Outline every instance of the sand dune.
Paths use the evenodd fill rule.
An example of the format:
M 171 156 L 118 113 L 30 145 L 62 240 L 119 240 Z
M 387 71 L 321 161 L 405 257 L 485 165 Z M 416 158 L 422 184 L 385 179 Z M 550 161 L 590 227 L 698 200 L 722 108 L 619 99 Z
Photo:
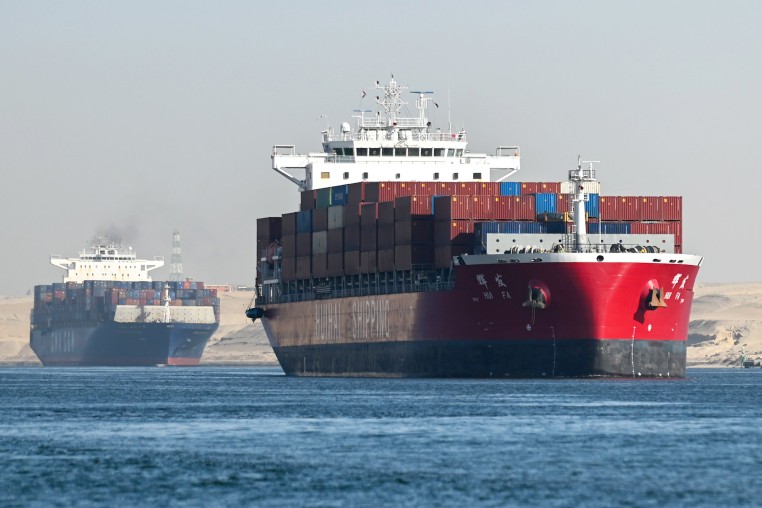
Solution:
M 696 286 L 689 333 L 688 366 L 726 366 L 739 365 L 739 360 L 742 356 L 762 363 L 762 283 L 740 284 L 700 284 Z M 277 365 L 277 361 L 267 340 L 260 322 L 253 324 L 243 315 L 252 297 L 252 292 L 221 293 L 221 325 L 211 340 L 202 358 L 201 364 L 226 365 Z M 0 364 L 40 364 L 29 346 L 29 318 L 32 305 L 32 297 L 0 298 Z

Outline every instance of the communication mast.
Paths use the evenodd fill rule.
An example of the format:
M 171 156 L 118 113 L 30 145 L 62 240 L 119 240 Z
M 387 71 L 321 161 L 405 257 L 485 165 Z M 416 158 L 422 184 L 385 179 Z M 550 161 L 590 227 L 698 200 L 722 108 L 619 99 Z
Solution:
M 169 276 L 169 281 L 183 281 L 183 275 L 182 254 L 180 232 L 176 230 L 173 233 L 172 249 L 171 254 L 171 272 Z

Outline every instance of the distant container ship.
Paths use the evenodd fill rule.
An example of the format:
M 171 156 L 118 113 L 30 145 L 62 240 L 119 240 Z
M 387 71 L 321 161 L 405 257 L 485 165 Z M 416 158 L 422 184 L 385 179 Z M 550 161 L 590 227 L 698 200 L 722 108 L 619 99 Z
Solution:
M 150 260 L 138 259 L 131 248 L 123 249 L 120 244 L 99 239 L 76 258 L 51 257 L 51 263 L 68 271 L 62 283 L 34 286 L 34 305 L 31 315 L 30 346 L 45 366 L 118 366 L 197 365 L 208 341 L 219 325 L 220 306 L 215 289 L 206 289 L 201 281 L 152 281 L 148 272 L 164 265 L 163 257 Z
M 258 265 L 256 306 L 247 310 L 248 317 L 261 320 L 285 374 L 312 376 L 517 377 L 681 377 L 685 376 L 687 335 L 693 288 L 703 258 L 682 253 L 682 196 L 602 196 L 593 163 L 579 160 L 565 182 L 516 182 L 506 180 L 520 169 L 520 147 L 501 145 L 493 156 L 468 151 L 466 131 L 434 128 L 427 112 L 432 92 L 415 91 L 417 115 L 402 117 L 404 88 L 392 79 L 387 85 L 376 82 L 378 111 L 358 110 L 356 128 L 345 122 L 337 133 L 330 129 L 322 132 L 322 152 L 299 155 L 290 144 L 273 147 L 273 169 L 299 186 L 301 210 L 257 220 Z

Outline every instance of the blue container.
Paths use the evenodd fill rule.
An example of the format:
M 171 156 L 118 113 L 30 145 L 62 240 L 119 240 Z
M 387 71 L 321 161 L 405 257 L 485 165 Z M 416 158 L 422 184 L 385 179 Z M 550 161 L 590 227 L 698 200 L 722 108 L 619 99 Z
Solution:
M 599 193 L 590 193 L 589 196 L 589 200 L 585 202 L 585 211 L 589 217 L 595 217 L 595 218 L 599 217 Z
M 631 234 L 631 224 L 627 222 L 603 222 L 601 223 L 588 223 L 588 234 L 599 234 L 599 230 L 601 234 Z
M 550 234 L 566 234 L 566 224 L 563 222 L 546 222 L 545 225 L 546 232 Z
M 537 193 L 535 196 L 535 208 L 537 214 L 546 213 L 555 213 L 557 209 L 557 197 L 555 193 Z
M 297 234 L 302 233 L 312 233 L 312 210 L 303 210 L 296 213 L 296 230 Z
M 346 205 L 348 201 L 348 185 L 342 185 L 338 186 L 331 187 L 331 200 L 330 205 Z
M 500 195 L 507 196 L 517 196 L 521 194 L 521 187 L 520 182 L 500 182 Z

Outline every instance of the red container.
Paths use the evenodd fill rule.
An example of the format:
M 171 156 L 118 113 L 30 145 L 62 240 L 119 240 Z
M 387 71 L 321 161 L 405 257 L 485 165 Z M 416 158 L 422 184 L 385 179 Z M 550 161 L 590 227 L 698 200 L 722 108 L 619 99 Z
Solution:
M 491 204 L 495 196 L 491 195 L 476 195 L 471 197 L 471 215 L 474 220 L 488 220 L 493 219 Z
M 663 196 L 661 206 L 662 220 L 669 221 L 682 221 L 682 196 Z
M 602 220 L 625 221 L 635 221 L 639 220 L 639 198 L 634 196 L 608 196 L 599 200 L 599 215 Z
M 384 202 L 378 204 L 378 224 L 393 224 L 395 219 L 395 202 Z
M 301 191 L 301 195 L 300 210 L 310 210 L 315 209 L 316 195 L 316 191 L 312 190 L 307 191 Z
M 389 272 L 395 270 L 395 248 L 389 249 L 379 249 L 377 253 L 377 257 L 378 271 L 383 272 Z
M 394 182 L 396 187 L 395 192 L 395 198 L 405 196 L 409 196 L 413 195 L 417 193 L 417 182 Z
M 462 220 L 466 219 L 468 220 L 472 219 L 470 203 L 471 204 L 470 196 L 442 196 L 434 198 L 434 207 L 435 219 L 439 221 Z
M 645 221 L 661 221 L 661 197 L 655 196 L 639 196 L 638 215 L 638 220 Z
M 374 203 L 366 203 L 361 205 L 361 212 L 360 223 L 361 227 L 375 227 L 377 222 L 378 216 L 378 203 L 372 202 Z
M 327 256 L 327 276 L 331 277 L 336 276 L 342 276 L 344 273 L 344 252 L 330 252 Z
M 456 183 L 452 182 L 438 182 L 434 184 L 435 190 L 432 195 L 444 196 L 448 196 L 455 195 L 457 191 L 458 187 Z
M 393 249 L 395 244 L 395 223 L 387 224 L 383 224 L 379 223 L 377 233 L 377 247 L 379 251 L 383 249 Z
M 683 245 L 682 232 L 682 221 L 665 221 L 663 222 L 635 222 L 631 223 L 631 234 L 669 234 L 673 235 L 675 245 Z
M 561 186 L 560 182 L 521 182 L 521 188 L 520 190 L 521 194 L 553 193 L 558 194 L 561 192 Z
M 438 187 L 440 184 L 436 182 L 416 182 L 416 195 L 424 195 L 431 196 L 435 195 L 444 194 L 444 192 L 440 192 Z
M 535 220 L 535 195 L 521 195 L 519 196 L 503 196 L 507 198 L 508 208 L 508 215 L 507 220 Z
M 472 245 L 474 240 L 474 230 L 473 226 L 474 222 L 470 220 L 453 220 L 451 221 L 436 221 L 434 227 L 434 245 L 439 246 L 455 244 L 466 245 Z
M 500 182 L 476 182 L 475 189 L 475 194 L 480 195 L 491 196 L 500 195 Z
M 361 230 L 360 226 L 348 226 L 344 228 L 344 251 L 360 251 L 360 246 Z
M 601 196 L 599 199 L 599 215 L 602 219 L 607 220 L 616 220 L 617 214 L 617 205 L 618 201 L 617 197 L 613 196 Z
M 572 212 L 572 196 L 565 194 L 556 194 L 556 212 L 561 213 Z
M 397 196 L 397 182 L 366 182 L 365 189 L 365 202 L 384 202 L 393 201 Z
M 428 195 L 409 195 L 411 196 L 398 197 L 395 201 L 395 221 L 405 220 L 409 220 L 415 216 L 432 216 L 432 198 Z
M 429 245 L 411 245 L 399 246 L 395 246 L 395 256 L 394 265 L 397 270 L 410 270 L 412 265 L 433 264 L 433 246 Z
M 480 182 L 458 182 L 454 183 L 455 187 L 455 195 L 466 196 L 477 194 L 477 186 Z
M 429 219 L 415 219 L 408 221 L 396 221 L 394 227 L 394 242 L 395 246 L 400 245 L 418 245 L 433 244 L 434 238 L 434 221 Z
M 328 261 L 328 254 L 317 254 L 312 256 L 312 268 L 311 273 L 312 277 L 327 277 Z
M 344 275 L 354 275 L 360 273 L 360 254 L 359 249 L 355 251 L 348 251 L 344 253 Z
M 360 252 L 375 252 L 377 249 L 377 227 L 365 227 L 361 228 L 360 239 Z

